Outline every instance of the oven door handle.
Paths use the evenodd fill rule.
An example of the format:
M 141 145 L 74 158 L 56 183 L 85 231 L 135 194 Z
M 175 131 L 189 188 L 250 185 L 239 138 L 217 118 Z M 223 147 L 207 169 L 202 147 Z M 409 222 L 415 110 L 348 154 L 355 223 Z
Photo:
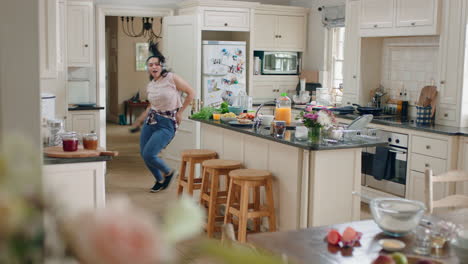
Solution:
M 387 150 L 390 152 L 395 153 L 399 154 L 397 153 L 403 154 L 407 154 L 407 152 L 403 151 L 395 150 L 389 149 L 391 150 Z

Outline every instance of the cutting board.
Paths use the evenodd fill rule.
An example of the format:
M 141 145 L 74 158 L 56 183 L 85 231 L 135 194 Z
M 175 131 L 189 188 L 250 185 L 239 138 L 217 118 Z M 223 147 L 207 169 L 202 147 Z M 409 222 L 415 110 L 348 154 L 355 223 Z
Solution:
M 97 150 L 92 150 L 84 149 L 83 147 L 79 146 L 78 150 L 73 152 L 64 152 L 62 146 L 54 146 L 52 147 L 48 147 L 44 149 L 44 154 L 49 157 L 60 158 L 79 158 L 88 157 L 109 156 L 118 156 L 118 152 L 114 151 L 106 151 L 102 149 L 98 148 Z

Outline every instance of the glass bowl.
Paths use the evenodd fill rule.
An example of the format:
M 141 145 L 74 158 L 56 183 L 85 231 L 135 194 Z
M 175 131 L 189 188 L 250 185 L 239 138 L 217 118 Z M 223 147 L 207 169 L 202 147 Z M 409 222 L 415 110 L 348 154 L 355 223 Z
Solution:
M 424 214 L 425 206 L 422 202 L 397 198 L 376 198 L 371 200 L 370 205 L 371 212 L 375 222 L 386 234 L 396 237 L 404 236 L 413 230 L 419 223 Z

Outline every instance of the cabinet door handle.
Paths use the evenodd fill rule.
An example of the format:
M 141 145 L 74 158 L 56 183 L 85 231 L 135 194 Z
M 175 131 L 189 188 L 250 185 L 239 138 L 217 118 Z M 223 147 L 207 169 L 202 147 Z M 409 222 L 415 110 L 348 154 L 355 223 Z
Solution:
M 445 112 L 444 117 L 448 117 L 448 113 L 446 113 Z
M 426 149 L 428 150 L 432 148 L 431 147 L 430 145 L 426 145 Z
M 379 26 L 376 24 L 374 24 L 373 27 L 376 28 Z
M 414 26 L 416 25 L 416 22 L 412 22 L 411 25 Z
M 83 46 L 87 48 L 88 46 L 88 44 L 86 44 Z
M 442 80 L 441 79 L 440 84 L 445 84 L 445 82 L 446 81 Z
M 281 34 L 280 36 L 279 34 L 279 38 L 282 38 Z
M 358 77 L 355 75 L 353 75 L 352 78 L 355 79 Z
M 275 35 L 275 38 L 279 38 L 279 35 Z
M 224 26 L 228 26 L 228 23 L 224 23 Z
M 429 168 L 430 165 L 427 163 L 425 163 L 425 167 L 428 168 Z

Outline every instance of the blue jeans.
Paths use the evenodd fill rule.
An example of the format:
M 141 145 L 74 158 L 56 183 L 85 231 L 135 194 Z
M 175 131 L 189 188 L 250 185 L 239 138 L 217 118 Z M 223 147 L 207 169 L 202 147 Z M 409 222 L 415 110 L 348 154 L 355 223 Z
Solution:
M 158 115 L 156 115 L 157 124 L 151 125 L 146 124 L 145 120 L 141 133 L 140 138 L 140 152 L 143 159 L 145 163 L 148 168 L 152 173 L 156 180 L 160 182 L 164 180 L 164 179 L 161 173 L 167 174 L 171 172 L 171 170 L 162 159 L 158 157 L 158 154 L 170 143 L 173 138 L 175 134 L 175 129 L 174 124 L 172 120 Z

